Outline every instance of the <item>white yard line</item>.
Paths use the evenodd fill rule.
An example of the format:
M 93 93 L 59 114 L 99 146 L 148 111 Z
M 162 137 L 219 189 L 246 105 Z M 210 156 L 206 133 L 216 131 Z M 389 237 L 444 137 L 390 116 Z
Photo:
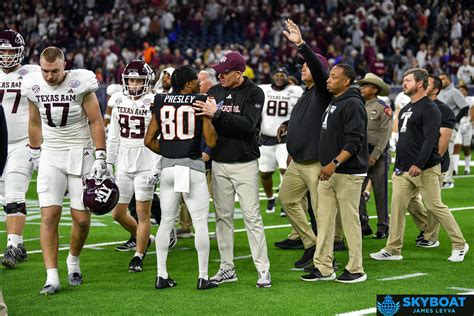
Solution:
M 474 292 L 474 289 L 459 287 L 449 287 L 446 289 L 456 290 L 463 291 Z M 465 294 L 467 293 L 462 293 Z
M 243 256 L 238 256 L 234 257 L 234 260 L 240 260 L 245 259 L 252 258 L 252 255 L 247 255 Z M 222 260 L 218 259 L 215 259 L 212 261 L 216 262 L 220 262 Z
M 378 279 L 376 280 L 383 281 L 387 281 L 400 280 L 405 279 L 418 277 L 423 276 L 428 274 L 426 273 L 412 273 L 414 274 L 410 274 L 398 276 L 384 278 Z
M 336 314 L 336 316 L 353 316 L 364 315 L 373 314 L 377 312 L 376 308 L 369 308 L 365 309 L 356 311 L 347 312 L 347 313 Z

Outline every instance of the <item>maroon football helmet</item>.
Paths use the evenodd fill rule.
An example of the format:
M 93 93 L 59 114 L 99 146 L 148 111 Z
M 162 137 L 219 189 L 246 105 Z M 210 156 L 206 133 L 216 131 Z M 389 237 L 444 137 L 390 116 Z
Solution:
M 18 65 L 22 62 L 23 58 L 23 54 L 25 43 L 24 39 L 20 34 L 13 30 L 9 29 L 0 32 L 0 68 L 10 68 L 14 67 Z M 7 54 L 6 51 L 14 51 L 14 54 Z
M 154 72 L 148 64 L 141 60 L 136 59 L 127 64 L 122 74 L 122 82 L 124 89 L 124 94 L 132 96 L 140 96 L 148 92 L 149 92 L 150 85 L 154 78 L 155 77 Z M 129 83 L 129 79 L 140 79 L 144 80 L 143 86 L 135 87 L 131 87 Z
M 119 197 L 119 190 L 117 186 L 113 180 L 109 178 L 100 179 L 92 178 L 84 178 L 83 181 L 83 202 L 86 209 L 96 215 L 103 215 L 109 212 L 114 208 L 118 201 Z

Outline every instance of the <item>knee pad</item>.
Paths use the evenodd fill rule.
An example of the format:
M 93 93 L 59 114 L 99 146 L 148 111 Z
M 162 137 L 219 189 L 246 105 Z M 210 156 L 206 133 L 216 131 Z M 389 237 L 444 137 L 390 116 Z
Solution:
M 7 215 L 9 215 L 19 213 L 26 215 L 26 204 L 24 203 L 19 203 L 15 202 L 13 203 L 9 203 L 4 206 L 4 210 Z

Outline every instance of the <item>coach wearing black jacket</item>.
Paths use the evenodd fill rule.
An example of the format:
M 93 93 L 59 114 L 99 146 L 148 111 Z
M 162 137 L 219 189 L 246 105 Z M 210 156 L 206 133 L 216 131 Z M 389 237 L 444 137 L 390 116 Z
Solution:
M 320 148 L 320 159 L 322 168 L 319 174 L 318 197 L 319 202 L 317 212 L 318 235 L 315 258 L 315 267 L 309 274 L 302 277 L 303 281 L 330 280 L 346 283 L 364 282 L 367 278 L 362 265 L 362 237 L 358 209 L 360 194 L 363 182 L 368 170 L 367 118 L 364 101 L 358 89 L 350 88 L 355 78 L 355 70 L 347 64 L 338 64 L 331 69 L 327 83 L 327 88 L 335 96 L 327 108 L 321 123 Z M 333 267 L 333 243 L 337 210 L 339 206 L 343 227 L 349 250 L 349 260 L 342 274 L 336 278 Z
M 326 88 L 326 81 L 328 77 L 327 62 L 323 56 L 314 53 L 308 45 L 303 41 L 299 28 L 290 19 L 286 23 L 289 31 L 283 33 L 290 41 L 298 46 L 299 53 L 305 59 L 301 72 L 301 77 L 307 87 L 305 91 L 293 108 L 289 121 L 282 124 L 278 130 L 277 138 L 281 138 L 286 131 L 286 140 L 288 152 L 292 159 L 282 181 L 279 196 L 282 205 L 293 228 L 301 238 L 305 248 L 303 256 L 294 264 L 298 268 L 302 268 L 313 261 L 316 242 L 316 237 L 309 224 L 301 202 L 309 190 L 313 209 L 316 210 L 318 204 L 317 197 L 318 174 L 321 169 L 319 143 L 321 127 L 320 123 L 322 116 L 332 97 Z
M 257 159 L 260 155 L 257 139 L 259 132 L 264 95 L 263 90 L 242 74 L 246 67 L 246 62 L 242 55 L 237 52 L 229 52 L 213 68 L 219 74 L 220 84 L 213 86 L 208 90 L 208 94 L 213 97 L 216 101 L 198 102 L 195 107 L 203 112 L 199 115 L 212 116 L 212 122 L 218 134 L 218 139 L 216 147 L 212 149 L 212 185 L 214 202 L 216 210 L 216 234 L 221 260 L 219 272 L 210 279 L 216 283 L 237 281 L 233 258 L 233 236 L 234 232 L 233 219 L 235 193 L 238 196 L 244 219 L 253 260 L 258 273 L 257 287 L 271 287 L 271 279 L 269 269 L 270 265 L 267 253 L 267 247 L 262 218 L 260 213 L 259 192 L 259 175 Z

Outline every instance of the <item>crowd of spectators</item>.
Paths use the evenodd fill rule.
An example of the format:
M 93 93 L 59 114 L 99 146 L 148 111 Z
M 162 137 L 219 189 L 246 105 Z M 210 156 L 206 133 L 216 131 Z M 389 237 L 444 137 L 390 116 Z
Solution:
M 24 36 L 27 43 L 26 61 L 36 63 L 43 48 L 53 44 L 65 49 L 68 67 L 92 69 L 104 84 L 120 82 L 120 76 L 126 64 L 135 57 L 141 57 L 157 71 L 170 65 L 193 64 L 202 70 L 216 62 L 230 49 L 239 49 L 249 63 L 248 74 L 259 83 L 269 83 L 272 69 L 278 66 L 286 66 L 291 74 L 297 74 L 296 62 L 297 51 L 281 34 L 284 19 L 291 18 L 300 26 L 303 36 L 315 51 L 327 56 L 331 64 L 344 62 L 354 66 L 360 78 L 369 71 L 382 77 L 390 84 L 400 84 L 404 70 L 418 66 L 423 67 L 435 74 L 449 73 L 456 85 L 461 81 L 471 85 L 474 74 L 471 38 L 474 34 L 474 24 L 466 1 L 429 0 L 425 1 L 378 1 L 364 0 L 346 1 L 328 0 L 324 1 L 264 0 L 172 0 L 168 1 L 122 0 L 19 0 L 1 2 L 0 7 L 0 28 L 15 28 Z

